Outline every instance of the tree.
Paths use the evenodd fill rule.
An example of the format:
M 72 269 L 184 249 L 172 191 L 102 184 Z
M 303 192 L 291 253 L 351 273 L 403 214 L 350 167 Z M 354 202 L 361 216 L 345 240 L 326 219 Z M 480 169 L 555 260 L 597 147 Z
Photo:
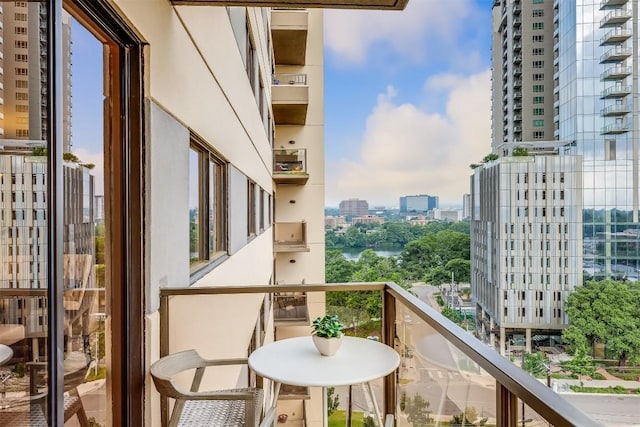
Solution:
M 528 156 L 528 149 L 525 147 L 515 147 L 512 152 L 512 156 L 517 157 L 524 156 Z
M 327 390 L 327 416 L 330 416 L 338 409 L 339 405 L 339 395 L 337 394 L 334 395 L 335 391 L 335 387 L 328 387 Z
M 524 353 L 524 364 L 522 368 L 530 374 L 536 377 L 543 376 L 547 372 L 548 361 L 544 354 L 540 352 L 536 353 Z
M 441 314 L 445 317 L 457 324 L 461 323 L 462 319 L 460 315 L 457 311 L 452 308 L 448 306 L 444 306 L 442 310 L 441 309 Z
M 495 160 L 499 158 L 500 157 L 496 154 L 491 153 L 491 154 L 486 155 L 483 159 L 482 162 L 485 163 Z
M 78 157 L 72 153 L 70 152 L 66 152 L 64 153 L 63 154 L 63 160 L 66 161 L 78 163 L 80 161 Z
M 562 364 L 563 369 L 570 371 L 573 375 L 578 376 L 588 376 L 592 377 L 596 371 L 596 367 L 594 363 L 593 358 L 579 351 L 572 360 L 567 361 Z
M 369 416 L 363 418 L 363 427 L 376 427 L 377 425 L 377 424 L 373 417 Z
M 331 250 L 326 252 L 325 257 L 325 274 L 327 283 L 345 283 L 351 281 L 352 276 L 356 269 L 356 264 L 347 260 L 340 250 Z
M 640 289 L 638 284 L 617 282 L 610 280 L 603 281 L 591 281 L 580 287 L 568 297 L 565 309 L 571 324 L 562 333 L 563 341 L 568 345 L 571 352 L 578 354 L 587 354 L 592 348 L 595 343 L 604 343 L 612 356 L 618 359 L 619 365 L 625 365 L 628 360 L 636 361 L 640 360 Z
M 455 283 L 470 283 L 471 267 L 470 260 L 458 258 L 456 258 L 446 262 L 445 269 L 451 273 L 453 273 Z
M 428 409 L 430 405 L 430 402 L 424 399 L 420 394 L 416 393 L 413 398 L 409 398 L 407 401 L 406 408 L 407 418 L 409 422 L 416 426 L 422 426 L 426 425 L 429 421 L 429 413 Z

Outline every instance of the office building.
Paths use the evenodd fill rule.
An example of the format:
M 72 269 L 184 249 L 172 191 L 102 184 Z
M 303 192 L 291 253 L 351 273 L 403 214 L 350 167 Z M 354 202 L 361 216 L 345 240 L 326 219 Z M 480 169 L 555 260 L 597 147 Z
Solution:
M 458 209 L 433 209 L 432 211 L 434 220 L 440 220 L 454 222 L 461 221 L 463 217 L 462 215 L 462 211 Z
M 567 295 L 582 283 L 581 196 L 580 192 L 582 177 L 580 156 L 541 156 L 503 157 L 475 169 L 472 178 L 472 289 L 477 306 L 478 332 L 481 338 L 505 355 L 515 351 L 532 351 L 532 337 L 536 335 L 557 336 L 567 324 L 567 318 L 563 310 Z
M 430 211 L 439 207 L 439 200 L 438 196 L 432 196 L 423 194 L 421 195 L 415 195 L 401 196 L 399 201 L 400 205 L 400 212 L 403 213 L 424 213 Z
M 469 219 L 471 216 L 471 193 L 467 193 L 463 195 L 463 208 L 462 215 L 463 219 Z
M 575 265 L 576 272 L 567 271 L 570 277 L 581 277 L 585 280 L 609 278 L 632 280 L 640 279 L 638 217 L 638 114 L 631 104 L 639 89 L 631 83 L 638 74 L 636 47 L 638 43 L 636 3 L 627 1 L 544 2 L 512 1 L 494 1 L 493 16 L 494 24 L 492 102 L 493 126 L 492 148 L 494 153 L 504 156 L 514 155 L 514 149 L 523 150 L 530 155 L 552 154 L 580 158 L 584 178 L 576 188 L 565 188 L 564 192 L 577 190 L 583 211 L 579 223 L 569 237 L 569 242 L 580 242 L 579 253 L 581 263 Z M 553 166 L 556 173 L 572 174 L 575 166 L 568 160 L 564 165 Z M 578 259 L 578 254 L 571 253 L 571 259 Z M 558 278 L 558 285 L 567 285 Z M 568 292 L 574 284 L 569 283 Z
M 350 199 L 341 201 L 339 204 L 339 211 L 341 216 L 366 216 L 369 212 L 369 208 L 368 204 L 366 200 L 362 200 L 355 198 Z

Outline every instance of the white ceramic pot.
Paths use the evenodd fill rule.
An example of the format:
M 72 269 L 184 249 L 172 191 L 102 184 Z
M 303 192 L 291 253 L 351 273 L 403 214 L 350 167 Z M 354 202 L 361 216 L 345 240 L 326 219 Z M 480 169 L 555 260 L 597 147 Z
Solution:
M 335 355 L 339 348 L 342 342 L 344 335 L 343 335 L 338 338 L 325 338 L 312 335 L 313 342 L 320 353 L 325 356 L 331 356 Z

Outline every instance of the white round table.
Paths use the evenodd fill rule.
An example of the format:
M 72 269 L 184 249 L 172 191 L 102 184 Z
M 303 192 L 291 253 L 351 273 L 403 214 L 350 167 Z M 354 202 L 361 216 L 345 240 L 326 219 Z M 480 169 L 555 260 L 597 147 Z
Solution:
M 386 376 L 396 370 L 400 363 L 400 356 L 393 348 L 378 342 L 360 338 L 344 337 L 341 347 L 333 357 L 322 356 L 315 347 L 310 336 L 306 336 L 282 340 L 263 346 L 252 353 L 248 360 L 249 366 L 259 375 L 274 381 L 276 386 L 276 394 L 271 405 L 277 405 L 277 395 L 281 383 L 297 386 L 323 387 L 342 386 L 364 383 Z M 324 418 L 326 422 L 326 409 Z M 379 412 L 376 404 L 376 412 Z M 371 396 L 374 403 L 375 398 Z
M 11 347 L 1 344 L 0 345 L 0 365 L 2 365 L 8 361 L 13 357 L 13 351 Z

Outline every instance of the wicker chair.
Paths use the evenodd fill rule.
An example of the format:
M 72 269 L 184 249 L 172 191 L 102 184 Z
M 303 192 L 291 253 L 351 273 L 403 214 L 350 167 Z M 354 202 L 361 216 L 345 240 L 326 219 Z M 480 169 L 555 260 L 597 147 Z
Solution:
M 175 404 L 169 420 L 169 427 L 203 427 L 207 426 L 226 427 L 240 426 L 245 427 L 255 427 L 259 426 L 263 403 L 263 390 L 256 388 L 246 388 L 212 391 L 198 391 L 206 367 L 213 366 L 247 364 L 247 359 L 205 360 L 194 350 L 187 350 L 166 356 L 153 363 L 150 369 L 154 383 L 161 396 L 176 399 Z M 173 379 L 176 374 L 192 369 L 196 369 L 190 391 L 181 388 Z

